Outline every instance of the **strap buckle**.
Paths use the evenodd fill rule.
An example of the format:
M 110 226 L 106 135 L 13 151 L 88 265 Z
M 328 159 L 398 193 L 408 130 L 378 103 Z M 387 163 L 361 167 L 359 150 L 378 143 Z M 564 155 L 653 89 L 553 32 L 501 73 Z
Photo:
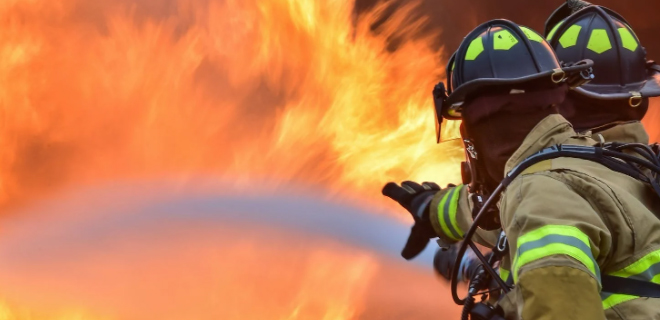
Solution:
M 643 100 L 643 98 L 640 92 L 637 92 L 634 91 L 630 92 L 631 96 L 629 100 L 629 105 L 634 108 L 638 107 L 642 104 Z
M 504 230 L 500 234 L 495 250 L 498 254 L 504 255 L 507 252 L 508 248 L 508 240 Z
M 557 84 L 561 83 L 566 80 L 566 73 L 563 69 L 559 68 L 553 70 L 553 75 L 552 73 L 551 79 L 553 82 L 553 83 Z

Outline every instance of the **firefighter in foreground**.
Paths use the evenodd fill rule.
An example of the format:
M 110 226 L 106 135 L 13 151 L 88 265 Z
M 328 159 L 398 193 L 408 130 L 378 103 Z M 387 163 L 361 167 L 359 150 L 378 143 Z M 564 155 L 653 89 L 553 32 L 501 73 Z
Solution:
M 546 23 L 545 34 L 561 62 L 572 62 L 590 59 L 594 61 L 593 71 L 596 77 L 590 83 L 570 91 L 558 110 L 572 124 L 576 131 L 589 135 L 599 142 L 619 142 L 649 144 L 649 136 L 640 121 L 645 115 L 648 109 L 650 97 L 660 96 L 660 90 L 653 84 L 660 75 L 660 68 L 651 61 L 647 61 L 645 50 L 624 18 L 612 10 L 582 1 L 569 0 L 553 12 Z M 475 194 L 468 193 L 468 187 L 462 185 L 457 187 L 451 186 L 436 193 L 429 207 L 433 218 L 437 217 L 437 225 L 441 226 L 438 234 L 444 243 L 451 244 L 462 239 L 463 235 L 472 222 Z M 456 251 L 455 247 L 448 252 L 438 254 L 436 266 L 443 276 L 448 277 L 453 257 Z M 498 232 L 480 232 L 476 235 L 484 242 L 493 246 Z M 509 270 L 505 268 L 503 272 L 507 276 Z M 451 204 L 445 207 L 440 203 Z
M 660 275 L 660 220 L 653 214 L 660 211 L 660 200 L 644 183 L 591 161 L 572 158 L 558 158 L 537 163 L 514 180 L 500 199 L 499 208 L 491 218 L 487 227 L 501 226 L 508 237 L 510 251 L 502 263 L 509 266 L 515 289 L 501 299 L 498 304 L 507 319 L 643 319 L 660 317 L 660 300 L 601 292 L 601 273 L 658 283 Z M 463 122 L 463 137 L 474 174 L 480 176 L 486 189 L 493 190 L 509 171 L 528 157 L 545 148 L 558 144 L 591 146 L 598 143 L 586 135 L 577 134 L 567 120 L 558 113 L 569 91 L 571 72 L 581 72 L 580 64 L 562 70 L 554 53 L 540 35 L 504 20 L 494 20 L 478 27 L 466 37 L 454 57 L 454 66 L 448 81 L 449 95 L 440 105 L 439 115 L 451 119 L 461 118 Z M 429 215 L 428 205 L 439 188 L 431 183 L 404 182 L 401 188 L 392 182 L 384 187 L 383 193 L 396 200 L 412 213 L 416 221 L 403 256 L 410 258 L 423 248 L 430 238 L 452 234 L 457 241 L 462 236 L 450 213 L 456 210 L 458 200 L 450 196 L 445 197 L 437 204 L 445 214 L 441 216 Z M 459 187 L 449 193 L 461 192 Z

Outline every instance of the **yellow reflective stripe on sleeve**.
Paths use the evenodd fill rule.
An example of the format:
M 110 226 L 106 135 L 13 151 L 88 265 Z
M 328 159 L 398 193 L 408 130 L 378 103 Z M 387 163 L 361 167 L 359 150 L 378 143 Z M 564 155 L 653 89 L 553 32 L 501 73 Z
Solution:
M 605 299 L 603 300 L 602 305 L 605 310 L 613 307 L 614 306 L 624 302 L 632 300 L 639 297 L 629 295 L 619 294 L 612 294 L 614 295 L 610 295 Z
M 644 281 L 649 281 L 655 283 L 660 284 L 660 250 L 657 250 L 646 255 L 627 267 L 615 272 L 609 274 L 614 276 L 626 278 L 631 278 Z M 638 298 L 637 296 L 620 294 L 612 294 L 604 292 L 601 295 L 603 302 L 603 308 L 607 309 L 624 302 Z
M 507 282 L 509 280 L 510 276 L 510 271 L 501 267 L 499 269 L 500 273 L 500 277 L 503 281 Z
M 464 185 L 461 185 L 455 188 L 456 191 L 451 200 L 451 202 L 449 208 L 450 212 L 449 214 L 451 223 L 457 232 L 460 238 L 462 239 L 464 235 L 460 228 L 459 228 L 457 220 L 457 216 L 458 204 L 461 190 L 464 188 Z
M 658 269 L 653 268 L 656 264 L 660 263 L 660 250 L 658 250 L 645 255 L 645 256 L 629 266 L 621 270 L 611 273 L 611 275 L 621 277 L 645 276 L 645 280 L 649 280 L 653 278 L 657 273 L 654 271 L 658 271 L 660 274 L 660 268 Z M 648 272 L 654 272 L 652 273 L 646 273 Z
M 590 242 L 588 236 L 581 231 L 576 227 L 571 226 L 553 225 L 548 225 L 527 233 L 522 236 L 518 239 L 517 248 L 512 267 L 514 283 L 518 281 L 519 273 L 520 268 L 529 263 L 553 255 L 568 255 L 581 263 L 596 276 L 600 282 L 600 272 L 599 267 L 592 254 Z
M 458 226 L 456 217 L 459 199 L 461 190 L 465 187 L 461 184 L 460 186 L 453 188 L 446 193 L 438 205 L 438 220 L 443 231 L 446 236 L 454 240 L 458 241 L 463 238 L 463 233 Z

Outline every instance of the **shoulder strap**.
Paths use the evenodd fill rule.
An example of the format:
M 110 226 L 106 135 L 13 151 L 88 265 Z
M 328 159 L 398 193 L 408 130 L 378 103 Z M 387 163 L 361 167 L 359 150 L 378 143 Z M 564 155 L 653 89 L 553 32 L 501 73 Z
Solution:
M 503 180 L 501 184 L 505 188 L 519 175 L 523 173 L 533 173 L 552 169 L 552 160 L 558 158 L 564 157 L 581 159 L 596 162 L 612 170 L 642 181 L 646 183 L 650 183 L 647 178 L 634 169 L 627 161 L 637 160 L 636 158 L 621 152 L 615 152 L 601 147 L 597 147 L 569 145 L 557 145 L 542 150 L 526 159 L 520 163 L 509 172 Z M 616 158 L 612 157 L 613 153 L 622 155 Z M 606 152 L 610 153 L 607 155 L 603 154 Z
M 568 157 L 594 161 L 614 171 L 619 172 L 651 184 L 655 183 L 654 190 L 660 197 L 660 184 L 656 181 L 637 172 L 624 161 L 627 157 L 622 157 L 623 160 L 614 158 L 603 154 L 605 149 L 598 147 L 575 146 L 565 145 L 559 145 L 545 149 L 534 155 L 529 157 L 508 173 L 502 185 L 507 186 L 516 177 L 521 174 L 526 174 L 550 170 L 552 169 L 552 160 L 561 157 Z M 601 275 L 602 291 L 610 293 L 632 295 L 640 297 L 660 298 L 660 285 L 652 282 L 629 278 L 625 278 L 608 275 Z M 607 150 L 611 155 L 611 151 Z
M 552 159 L 548 159 L 550 160 L 543 160 L 532 165 L 526 169 L 521 173 L 521 175 L 537 173 L 538 172 L 548 171 L 552 169 Z
M 660 298 L 660 284 L 652 283 L 654 282 L 640 280 L 629 278 L 625 278 L 608 275 L 602 275 L 601 279 L 602 285 L 602 291 L 610 293 L 632 295 L 640 297 Z

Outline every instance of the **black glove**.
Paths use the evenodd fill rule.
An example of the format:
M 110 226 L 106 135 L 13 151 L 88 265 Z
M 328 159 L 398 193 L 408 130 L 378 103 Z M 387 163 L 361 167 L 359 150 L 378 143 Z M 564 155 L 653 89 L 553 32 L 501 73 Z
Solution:
M 403 207 L 410 212 L 415 222 L 412 228 L 406 244 L 401 254 L 404 259 L 409 260 L 415 257 L 423 251 L 431 238 L 438 237 L 431 224 L 429 216 L 429 205 L 434 195 L 441 190 L 437 184 L 430 182 L 425 182 L 420 185 L 414 182 L 408 181 L 404 181 L 401 186 L 391 182 L 385 185 L 382 191 L 384 195 L 396 201 Z

